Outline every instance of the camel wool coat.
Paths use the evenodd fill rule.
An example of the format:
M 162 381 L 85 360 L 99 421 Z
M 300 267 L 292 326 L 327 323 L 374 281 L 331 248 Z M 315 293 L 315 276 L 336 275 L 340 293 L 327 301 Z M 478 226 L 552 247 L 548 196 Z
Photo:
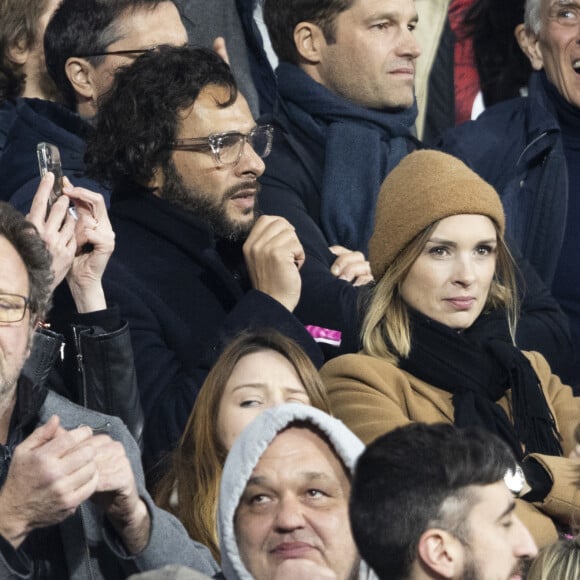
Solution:
M 340 419 L 366 444 L 382 434 L 415 421 L 427 423 L 454 422 L 454 412 L 451 393 L 429 384 L 404 371 L 382 359 L 362 354 L 348 354 L 332 360 L 321 369 L 322 378 L 327 388 L 334 416 Z M 563 457 L 557 457 L 538 454 L 530 455 L 547 470 L 553 482 L 552 488 L 543 501 L 532 504 L 518 499 L 516 512 L 530 531 L 540 548 L 558 539 L 552 518 L 567 524 L 573 521 L 580 521 L 580 461 L 567 458 L 575 446 L 574 430 L 580 419 L 580 398 L 575 398 L 570 387 L 563 385 L 558 377 L 552 374 L 548 362 L 537 352 L 524 352 L 535 370 L 562 439 Z M 512 421 L 511 392 L 507 391 L 504 397 L 498 401 Z

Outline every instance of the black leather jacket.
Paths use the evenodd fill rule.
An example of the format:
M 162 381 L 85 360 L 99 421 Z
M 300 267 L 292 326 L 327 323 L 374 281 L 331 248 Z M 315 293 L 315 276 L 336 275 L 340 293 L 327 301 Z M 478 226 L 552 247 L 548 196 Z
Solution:
M 64 336 L 47 328 L 39 328 L 35 333 L 31 353 L 22 372 L 37 384 L 42 384 L 68 397 L 78 404 L 90 409 L 119 417 L 125 424 L 137 442 L 141 445 L 143 426 L 143 414 L 138 391 L 128 324 L 119 322 L 118 329 L 110 331 L 96 325 L 70 324 L 72 340 L 66 341 Z M 73 378 L 67 369 L 75 369 Z

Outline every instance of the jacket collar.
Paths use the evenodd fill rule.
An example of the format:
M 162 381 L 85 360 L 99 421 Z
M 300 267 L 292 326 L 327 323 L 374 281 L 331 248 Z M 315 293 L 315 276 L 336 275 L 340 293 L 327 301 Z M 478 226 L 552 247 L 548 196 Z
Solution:
M 136 225 L 156 237 L 177 248 L 196 262 L 200 263 L 215 273 L 234 296 L 241 297 L 243 285 L 247 285 L 245 265 L 241 244 L 222 242 L 216 239 L 212 229 L 207 223 L 173 204 L 150 193 L 146 193 L 139 197 L 131 197 L 115 203 L 111 206 L 111 217 Z
M 141 196 L 129 198 L 124 200 L 112 203 L 111 210 L 112 215 L 125 221 L 137 224 L 157 236 L 165 239 L 189 254 L 193 248 L 200 250 L 210 248 L 215 248 L 216 241 L 211 227 L 205 222 L 190 214 L 173 204 L 150 193 L 145 193 Z
M 16 403 L 12 415 L 10 423 L 8 436 L 6 445 L 0 445 L 0 487 L 3 485 L 7 474 L 15 447 L 21 443 L 32 431 L 38 421 L 39 413 L 48 393 L 45 388 L 33 383 L 25 376 L 21 375 L 16 387 Z
M 543 84 L 548 81 L 544 71 L 533 72 L 529 80 L 529 96 L 525 99 L 526 105 L 526 113 L 527 133 L 529 137 L 529 142 L 517 161 L 517 165 L 527 165 L 540 155 L 553 148 L 560 136 L 560 128 L 556 116 L 555 109 Z
M 35 384 L 27 377 L 22 374 L 18 381 L 17 388 L 17 396 L 16 405 L 12 416 L 10 432 L 15 428 L 20 427 L 24 429 L 37 421 L 39 413 L 48 393 L 47 389 L 37 384 Z

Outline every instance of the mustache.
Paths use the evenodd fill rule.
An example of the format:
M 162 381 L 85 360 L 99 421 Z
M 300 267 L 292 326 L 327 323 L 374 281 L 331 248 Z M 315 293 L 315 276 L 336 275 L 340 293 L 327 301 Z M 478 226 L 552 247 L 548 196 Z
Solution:
M 230 199 L 234 197 L 243 191 L 253 190 L 256 196 L 259 194 L 261 187 L 260 183 L 256 180 L 251 180 L 235 185 L 225 191 L 224 198 L 226 199 Z
M 534 560 L 530 558 L 520 558 L 517 563 L 512 570 L 511 575 L 520 574 L 522 578 L 526 578 L 529 570 Z

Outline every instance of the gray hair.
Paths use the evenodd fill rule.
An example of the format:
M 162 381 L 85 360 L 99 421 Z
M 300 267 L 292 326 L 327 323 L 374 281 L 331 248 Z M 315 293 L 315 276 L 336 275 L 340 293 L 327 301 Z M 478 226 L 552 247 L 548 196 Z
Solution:
M 541 14 L 542 0 L 526 0 L 525 4 L 524 21 L 526 30 L 532 32 L 537 35 L 540 33 L 541 27 Z

